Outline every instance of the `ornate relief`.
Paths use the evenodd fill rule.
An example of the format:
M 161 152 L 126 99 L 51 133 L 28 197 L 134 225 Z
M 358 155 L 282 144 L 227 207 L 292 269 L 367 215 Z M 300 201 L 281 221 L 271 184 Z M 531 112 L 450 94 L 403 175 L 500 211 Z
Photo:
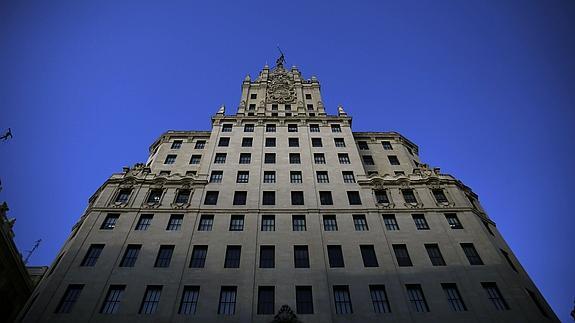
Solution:
M 294 102 L 296 99 L 296 95 L 292 76 L 289 72 L 284 69 L 282 65 L 278 65 L 269 75 L 267 91 L 267 102 L 272 103 L 281 103 L 281 104 Z
M 273 321 L 270 322 L 272 323 L 301 323 L 301 322 L 291 308 L 287 305 L 282 305 L 282 306 L 278 312 L 275 316 Z

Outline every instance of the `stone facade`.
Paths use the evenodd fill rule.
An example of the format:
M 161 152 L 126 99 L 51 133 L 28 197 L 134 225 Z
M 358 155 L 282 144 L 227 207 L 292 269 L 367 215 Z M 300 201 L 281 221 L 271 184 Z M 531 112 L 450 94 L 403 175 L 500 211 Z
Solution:
M 285 69 L 281 58 L 273 69 L 266 66 L 253 82 L 249 76 L 243 81 L 240 103 L 236 113 L 228 116 L 223 105 L 212 119 L 212 131 L 168 131 L 152 144 L 148 161 L 111 176 L 90 199 L 89 204 L 22 316 L 24 322 L 48 321 L 61 322 L 159 322 L 196 320 L 200 322 L 272 322 L 342 322 L 447 322 L 526 322 L 559 321 L 525 272 L 470 188 L 455 178 L 421 162 L 416 145 L 396 132 L 352 132 L 352 118 L 339 106 L 336 115 L 327 115 L 322 102 L 319 81 L 314 77 L 304 80 L 297 68 Z

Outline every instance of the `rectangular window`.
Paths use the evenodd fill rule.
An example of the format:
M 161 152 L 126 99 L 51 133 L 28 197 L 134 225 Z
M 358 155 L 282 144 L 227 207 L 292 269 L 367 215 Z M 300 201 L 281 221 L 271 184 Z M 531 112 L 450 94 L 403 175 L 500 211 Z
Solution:
M 348 201 L 350 205 L 360 205 L 362 204 L 359 192 L 357 191 L 347 191 Z
M 343 138 L 334 138 L 334 141 L 335 147 L 346 147 L 345 142 Z
M 274 124 L 266 124 L 266 132 L 276 132 L 276 125 Z
M 172 142 L 171 149 L 180 149 L 183 142 L 182 140 L 175 140 Z
M 309 126 L 310 132 L 320 132 L 320 129 L 318 124 L 310 124 Z
M 417 202 L 417 200 L 412 189 L 402 189 L 401 191 L 405 202 L 407 203 L 411 203 L 416 204 Z
M 254 132 L 254 124 L 245 124 L 244 127 L 244 132 Z
M 387 295 L 384 285 L 370 285 L 369 288 L 373 307 L 375 313 L 390 313 L 391 310 Z
M 287 111 L 291 111 L 291 105 L 289 104 L 285 104 L 284 107 L 285 110 Z M 297 130 L 297 125 L 295 125 L 296 127 L 296 132 Z M 288 128 L 289 130 L 289 126 L 288 124 Z
M 246 205 L 247 197 L 247 191 L 235 191 L 234 194 L 233 201 L 233 205 Z
M 253 143 L 253 138 L 243 138 L 242 141 L 242 147 L 252 147 Z
M 119 266 L 122 267 L 134 267 L 140 251 L 141 249 L 141 245 L 135 245 L 129 244 L 131 245 L 128 245 Z
M 340 164 L 350 164 L 350 159 L 348 154 L 346 153 L 342 153 L 338 154 L 338 159 Z
M 372 156 L 368 155 L 364 155 L 363 157 L 362 155 L 363 160 L 366 165 L 375 165 L 374 161 Z
M 86 266 L 88 267 L 95 266 L 98 259 L 104 247 L 104 244 L 91 244 L 86 254 L 81 263 L 81 266 Z
M 428 224 L 423 214 L 412 214 L 412 217 L 414 221 L 415 225 L 418 230 L 428 230 L 430 229 Z
M 374 193 L 376 198 L 376 202 L 379 203 L 383 203 L 387 204 L 390 203 L 388 196 L 385 190 L 375 190 Z
M 108 292 L 100 310 L 100 313 L 105 314 L 116 314 L 119 309 L 123 294 L 125 289 L 125 285 L 111 285 L 108 290 Z
M 468 311 L 461 296 L 455 283 L 442 283 L 441 285 L 443 289 L 445 294 L 451 310 L 455 312 Z
M 399 159 L 396 157 L 398 156 L 390 155 L 389 154 L 388 158 L 391 165 L 400 165 Z
M 339 268 L 344 267 L 344 262 L 342 250 L 340 245 L 328 245 L 327 248 L 328 254 L 329 264 L 331 268 Z
M 298 132 L 298 125 L 296 124 L 288 124 L 288 132 Z M 290 109 L 291 111 L 291 106 Z
M 198 149 L 204 149 L 206 142 L 205 140 L 198 140 L 197 142 L 196 140 L 195 147 L 193 148 Z
M 339 124 L 332 124 L 331 127 L 332 132 L 337 133 L 341 133 L 341 128 Z
M 274 298 L 275 289 L 274 286 L 258 286 L 258 295 L 257 314 L 263 315 L 268 314 L 274 314 L 275 301 Z
M 547 313 L 547 312 L 543 306 L 540 302 L 538 298 L 534 292 L 526 288 L 526 291 L 543 316 L 548 318 L 549 316 Z
M 175 231 L 180 230 L 183 220 L 183 215 L 181 214 L 173 214 L 175 215 L 171 215 L 167 225 L 166 230 L 173 231 Z
M 275 171 L 264 171 L 264 177 L 263 182 L 266 183 L 275 183 L 276 181 L 276 176 Z
M 248 183 L 249 181 L 249 171 L 238 171 L 237 173 L 237 177 L 236 182 L 239 183 Z
M 314 138 L 310 139 L 312 140 L 312 147 L 320 147 L 324 146 L 322 144 L 322 139 L 320 138 Z
M 164 164 L 174 164 L 176 160 L 177 155 L 169 154 L 171 155 L 167 155 L 165 160 Z
M 214 215 L 207 215 L 203 214 L 205 215 L 201 215 L 200 220 L 198 227 L 198 231 L 212 231 Z
M 146 201 L 147 204 L 155 204 L 160 203 L 163 191 L 162 189 L 151 189 L 149 193 L 148 197 Z
M 214 163 L 217 164 L 222 164 L 226 162 L 226 153 L 216 153 L 215 156 Z
M 337 314 L 352 314 L 353 312 L 351 300 L 349 292 L 349 289 L 347 285 L 337 285 L 333 286 L 334 298 L 335 306 Z
M 382 145 L 384 150 L 393 150 L 393 148 L 390 142 L 388 141 L 382 141 Z
M 308 268 L 310 267 L 309 262 L 309 257 L 308 246 L 303 245 L 305 246 L 294 246 L 294 267 L 297 268 Z
M 429 312 L 429 308 L 425 298 L 420 284 L 409 284 L 405 286 L 407 291 L 409 301 L 414 312 Z
M 500 311 L 509 310 L 509 307 L 503 296 L 497 286 L 496 283 L 492 282 L 482 282 L 481 284 L 488 296 L 488 298 L 492 303 L 496 309 Z
M 191 194 L 191 191 L 186 189 L 179 189 L 176 195 L 175 203 L 178 204 L 184 204 L 188 203 L 190 194 Z
M 306 220 L 305 215 L 292 215 L 292 230 L 295 231 L 306 231 Z
M 330 191 L 321 191 L 319 192 L 320 198 L 320 204 L 323 205 L 333 205 L 333 201 L 332 196 Z
M 297 314 L 314 314 L 313 305 L 312 287 L 310 286 L 296 286 L 296 310 Z
M 317 171 L 316 174 L 317 182 L 320 183 L 329 183 L 328 171 Z
M 273 246 L 260 246 L 260 268 L 274 268 L 275 266 L 275 247 Z
M 461 243 L 461 246 L 465 254 L 469 261 L 470 265 L 484 265 L 484 263 L 483 262 L 472 243 Z
M 391 231 L 400 230 L 400 229 L 396 220 L 396 219 L 395 215 L 391 214 L 385 214 L 381 217 L 383 217 L 384 223 L 387 230 Z
M 193 247 L 190 263 L 189 267 L 192 268 L 204 268 L 207 255 L 208 247 L 207 245 L 197 245 Z
M 218 191 L 207 191 L 206 194 L 204 202 L 205 205 L 217 205 L 217 204 L 219 193 Z
M 276 162 L 276 154 L 274 153 L 265 153 L 264 158 L 264 163 L 267 164 L 275 164 Z
M 299 147 L 299 139 L 297 138 L 288 138 L 288 146 L 291 147 Z
M 354 176 L 354 175 L 352 171 L 342 171 L 342 174 L 344 183 L 354 183 L 356 182 Z
M 289 156 L 289 160 L 290 164 L 299 164 L 301 163 L 300 154 L 298 153 L 290 153 Z
M 139 312 L 139 314 L 153 314 L 156 312 L 160 299 L 162 290 L 162 286 L 148 286 L 145 293 Z
M 192 155 L 189 163 L 192 164 L 199 164 L 201 160 L 201 155 Z
M 399 266 L 402 267 L 408 267 L 413 266 L 412 262 L 409 255 L 408 250 L 405 244 L 394 244 L 393 247 L 394 253 L 396 257 Z
M 148 229 L 151 224 L 153 217 L 153 215 L 151 214 L 142 214 L 139 219 L 136 225 L 135 230 L 140 230 L 144 231 Z
M 314 104 L 307 104 L 307 110 L 309 111 L 313 111 L 314 110 L 313 105 Z
M 323 153 L 314 153 L 314 163 L 317 164 L 324 164 L 326 163 L 325 156 Z
M 500 249 L 501 252 L 511 268 L 516 272 L 518 272 L 518 271 L 510 257 L 510 256 L 507 252 L 502 249 Z
M 364 266 L 365 267 L 378 267 L 378 263 L 377 258 L 374 247 L 373 245 L 360 245 L 360 249 Z
M 117 221 L 119 217 L 119 214 L 108 214 L 104 220 L 100 228 L 100 229 L 105 230 L 111 230 L 115 228 Z
M 199 296 L 200 286 L 185 286 L 182 295 L 181 302 L 179 307 L 178 314 L 187 315 L 193 315 L 196 313 Z
M 241 254 L 241 246 L 227 246 L 226 250 L 224 268 L 239 268 L 240 266 Z
M 435 199 L 438 203 L 447 203 L 449 202 L 443 190 L 441 189 L 433 189 L 432 192 Z
M 265 191 L 263 192 L 262 205 L 275 205 L 275 191 Z
M 306 92 L 305 97 L 306 100 L 311 100 L 312 98 L 311 94 L 307 94 Z
M 239 162 L 239 164 L 250 164 L 251 162 L 251 153 L 240 153 Z
M 218 309 L 218 315 L 234 315 L 235 313 L 236 302 L 237 292 L 237 286 L 222 286 L 221 289 L 219 302 Z
M 244 215 L 231 215 L 229 230 L 230 231 L 243 231 L 244 227 Z
M 82 290 L 85 285 L 74 284 L 70 284 L 67 288 L 58 306 L 55 311 L 55 313 L 70 313 L 72 310 L 74 305 L 78 299 Z
M 290 182 L 293 183 L 302 183 L 302 172 L 300 171 L 290 171 Z
M 159 267 L 164 268 L 169 267 L 173 253 L 174 249 L 174 245 L 162 245 L 159 250 L 158 253 L 155 263 L 154 267 Z
M 427 252 L 431 262 L 433 266 L 445 266 L 446 264 L 443 257 L 438 245 L 439 244 L 425 244 L 425 248 Z
M 218 146 L 221 147 L 228 147 L 229 145 L 230 138 L 228 137 L 223 137 L 219 139 L 219 141 Z
M 366 141 L 358 141 L 357 144 L 359 149 L 362 150 L 369 150 L 369 149 L 368 145 Z
M 354 215 L 353 216 L 353 220 L 354 226 L 356 231 L 367 231 L 369 230 L 365 215 L 361 214 L 356 214 Z
M 272 104 L 272 109 L 273 111 L 277 111 L 278 109 L 278 105 L 276 104 Z
M 324 231 L 338 231 L 338 229 L 336 217 L 335 215 L 323 215 L 323 219 Z
M 446 213 L 445 216 L 448 223 L 452 229 L 463 229 L 463 227 L 456 214 L 454 213 Z
M 303 191 L 292 191 L 291 194 L 291 204 L 294 205 L 304 205 L 304 196 Z
M 232 124 L 223 124 L 222 127 L 222 132 L 232 132 Z
M 266 138 L 265 141 L 265 147 L 276 147 L 276 138 Z
M 262 215 L 261 230 L 262 231 L 275 231 L 275 215 Z

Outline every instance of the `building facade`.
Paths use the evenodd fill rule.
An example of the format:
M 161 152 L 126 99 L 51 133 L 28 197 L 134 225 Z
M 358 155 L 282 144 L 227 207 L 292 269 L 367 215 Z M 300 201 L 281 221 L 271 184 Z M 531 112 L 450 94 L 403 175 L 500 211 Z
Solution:
M 49 321 L 58 322 L 184 322 L 373 322 L 386 320 L 398 322 L 537 322 L 558 320 L 479 203 L 471 189 L 452 176 L 421 162 L 416 145 L 396 132 L 352 132 L 352 120 L 340 105 L 335 115 L 327 115 L 322 101 L 319 81 L 314 77 L 305 80 L 297 68 L 285 69 L 282 56 L 271 70 L 266 65 L 254 81 L 248 75 L 243 82 L 240 103 L 235 114 L 227 114 L 223 105 L 212 118 L 212 131 L 167 131 L 151 145 L 148 162 L 125 168 L 122 173 L 112 175 L 89 200 L 89 205 L 20 317 L 25 322 Z

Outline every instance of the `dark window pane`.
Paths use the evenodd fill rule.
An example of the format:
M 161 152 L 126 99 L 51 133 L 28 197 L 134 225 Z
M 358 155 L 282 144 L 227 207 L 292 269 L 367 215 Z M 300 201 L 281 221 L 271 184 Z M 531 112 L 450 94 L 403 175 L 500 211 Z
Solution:
M 72 310 L 74 305 L 78 299 L 82 290 L 85 285 L 73 284 L 68 286 L 57 308 L 56 309 L 55 313 L 70 313 Z M 5 301 L 9 301 L 8 299 Z
M 328 256 L 330 267 L 333 268 L 344 267 L 344 261 L 341 246 L 337 245 L 328 245 L 327 248 L 328 252 Z
M 259 286 L 258 291 L 258 297 L 257 314 L 274 314 L 275 301 L 274 296 L 275 292 L 275 288 L 272 286 Z

